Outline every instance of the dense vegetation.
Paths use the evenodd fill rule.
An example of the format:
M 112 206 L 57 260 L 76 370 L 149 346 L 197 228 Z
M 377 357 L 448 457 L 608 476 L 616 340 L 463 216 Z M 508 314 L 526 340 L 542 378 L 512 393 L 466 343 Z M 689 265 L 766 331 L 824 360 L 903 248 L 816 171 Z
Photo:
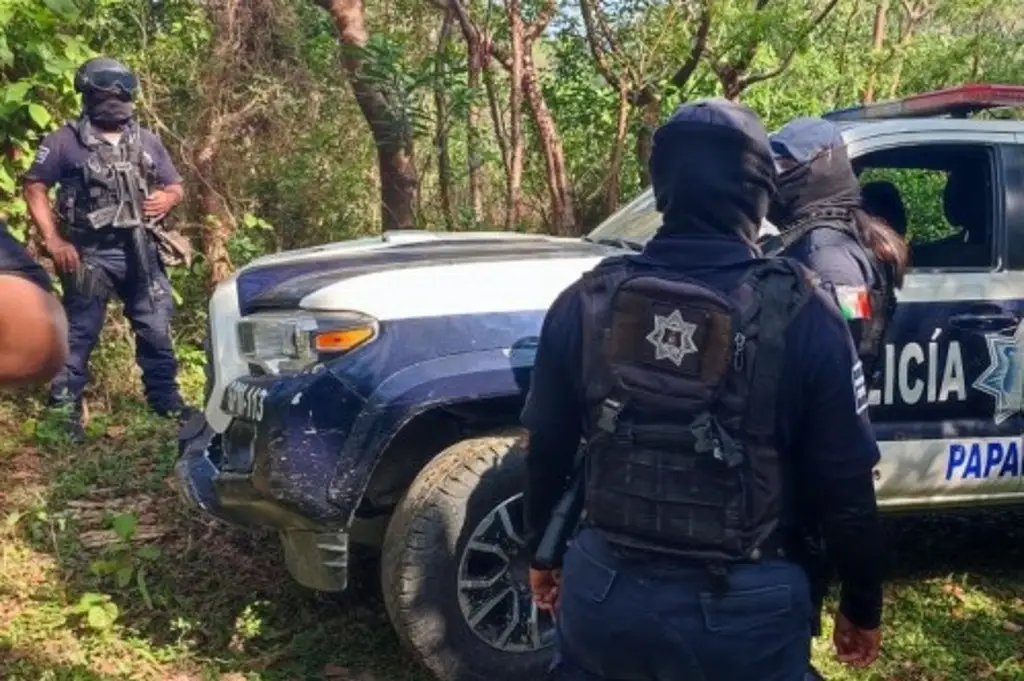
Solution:
M 973 81 L 1024 82 L 1024 4 L 1010 0 L 387 0 L 364 4 L 358 0 L 0 0 L 0 210 L 20 237 L 31 238 L 17 184 L 42 136 L 78 111 L 70 77 L 84 57 L 101 52 L 127 61 L 142 77 L 138 117 L 161 135 L 186 179 L 187 201 L 173 217 L 204 253 L 193 271 L 172 273 L 180 308 L 175 324 L 184 387 L 194 402 L 201 393 L 201 340 L 209 286 L 261 253 L 379 232 L 382 228 L 493 229 L 581 234 L 643 188 L 652 128 L 680 102 L 712 94 L 741 99 L 775 128 L 791 117 Z M 187 513 L 165 484 L 175 455 L 172 427 L 143 413 L 127 324 L 115 313 L 94 356 L 87 445 L 72 449 L 43 414 L 37 389 L 0 403 L 0 676 L 15 681 L 334 679 L 415 679 L 373 600 L 341 610 L 288 584 L 275 545 Z M 1024 677 L 1020 519 L 993 517 L 983 521 L 954 519 L 897 525 L 902 568 L 890 593 L 890 626 L 883 660 L 870 679 L 1019 679 Z M 827 642 L 818 641 L 817 659 L 834 678 L 860 678 L 828 661 Z M 914 222 L 926 230 L 934 220 L 906 196 Z

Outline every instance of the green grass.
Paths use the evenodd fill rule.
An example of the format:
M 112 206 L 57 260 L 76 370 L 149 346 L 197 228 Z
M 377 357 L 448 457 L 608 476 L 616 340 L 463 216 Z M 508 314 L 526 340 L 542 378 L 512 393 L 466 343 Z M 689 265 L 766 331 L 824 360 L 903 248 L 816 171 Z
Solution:
M 0 402 L 0 679 L 7 681 L 253 681 L 327 679 L 334 681 L 396 681 L 428 678 L 399 647 L 372 587 L 324 600 L 294 585 L 285 573 L 275 537 L 234 530 L 185 509 L 168 482 L 176 451 L 173 425 L 149 415 L 135 398 L 108 398 L 101 413 L 95 407 L 86 445 L 70 447 L 46 419 L 32 394 Z M 981 515 L 889 520 L 893 543 L 898 547 L 894 582 L 889 586 L 883 659 L 868 672 L 852 672 L 833 662 L 826 638 L 815 642 L 815 661 L 830 679 L 866 679 L 947 681 L 1024 679 L 1024 523 L 1020 514 L 988 513 Z

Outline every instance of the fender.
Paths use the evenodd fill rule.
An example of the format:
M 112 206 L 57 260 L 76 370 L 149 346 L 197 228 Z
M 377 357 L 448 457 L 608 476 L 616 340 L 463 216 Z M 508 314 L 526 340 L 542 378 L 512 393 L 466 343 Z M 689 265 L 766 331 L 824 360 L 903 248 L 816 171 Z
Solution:
M 536 351 L 537 336 L 522 339 L 511 348 L 492 349 L 446 356 L 418 363 L 396 373 L 379 386 L 369 398 L 357 419 L 344 445 L 337 470 L 328 492 L 330 501 L 347 513 L 349 523 L 367 487 L 373 470 L 397 433 L 417 416 L 438 407 L 502 397 L 526 396 Z

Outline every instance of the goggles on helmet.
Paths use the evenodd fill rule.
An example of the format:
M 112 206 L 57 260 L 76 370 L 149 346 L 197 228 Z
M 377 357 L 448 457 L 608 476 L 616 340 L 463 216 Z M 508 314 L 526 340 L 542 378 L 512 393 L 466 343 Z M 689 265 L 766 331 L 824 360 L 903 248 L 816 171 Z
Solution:
M 137 77 L 129 71 L 107 69 L 87 72 L 84 76 L 85 84 L 85 89 L 106 92 L 118 91 L 132 96 L 138 87 Z

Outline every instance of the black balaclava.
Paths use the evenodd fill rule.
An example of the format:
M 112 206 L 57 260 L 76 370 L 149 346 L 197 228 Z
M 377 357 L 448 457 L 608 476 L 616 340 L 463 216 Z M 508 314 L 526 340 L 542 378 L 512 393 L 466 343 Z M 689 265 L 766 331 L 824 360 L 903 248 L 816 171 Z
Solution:
M 771 137 L 772 150 L 778 161 L 789 160 L 797 164 L 779 174 L 778 191 L 768 213 L 768 219 L 782 230 L 822 209 L 853 209 L 861 206 L 861 191 L 839 129 L 830 122 L 817 118 L 798 118 L 789 123 Z
M 656 236 L 736 236 L 748 243 L 754 242 L 775 190 L 776 173 L 767 133 L 755 113 L 745 106 L 722 99 L 710 99 L 680 106 L 668 121 L 655 131 L 650 162 L 650 169 L 657 210 L 663 214 L 663 223 Z
M 83 94 L 83 113 L 97 127 L 104 130 L 118 130 L 130 122 L 133 112 L 133 105 L 129 97 L 88 91 Z

